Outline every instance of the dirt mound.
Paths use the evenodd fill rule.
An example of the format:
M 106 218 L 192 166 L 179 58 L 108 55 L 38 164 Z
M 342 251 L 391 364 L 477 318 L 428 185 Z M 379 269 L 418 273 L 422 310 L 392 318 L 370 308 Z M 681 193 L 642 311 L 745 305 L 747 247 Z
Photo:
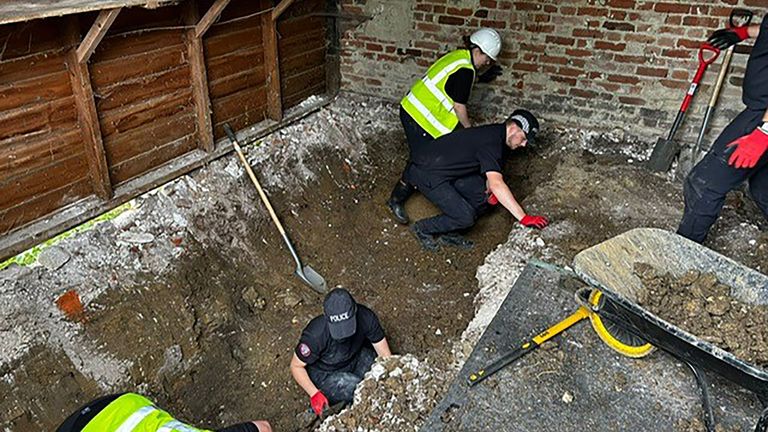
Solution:
M 643 263 L 635 263 L 634 270 L 647 289 L 638 297 L 638 303 L 660 317 L 693 334 L 730 352 L 740 359 L 762 366 L 768 365 L 768 307 L 743 303 L 731 296 L 731 288 L 727 285 L 721 284 L 713 273 L 701 273 L 692 269 L 680 277 L 676 277 L 668 273 L 663 274 L 651 266 Z
M 402 356 L 395 356 L 385 359 L 379 359 L 372 367 L 361 384 L 356 390 L 353 405 L 342 413 L 325 421 L 318 430 L 321 432 L 369 431 L 417 431 L 438 400 L 446 384 L 443 379 L 444 374 L 436 373 L 435 369 L 409 354 Z

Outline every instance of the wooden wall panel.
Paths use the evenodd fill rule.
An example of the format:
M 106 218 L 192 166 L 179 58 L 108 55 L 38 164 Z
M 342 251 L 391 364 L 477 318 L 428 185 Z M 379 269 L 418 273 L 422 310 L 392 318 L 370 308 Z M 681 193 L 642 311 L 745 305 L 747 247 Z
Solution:
M 73 17 L 51 18 L 0 26 L 0 235 L 52 214 L 67 205 L 94 194 L 67 64 L 67 54 L 77 46 L 63 33 L 67 22 L 78 25 L 84 36 L 99 13 L 89 12 Z M 117 187 L 152 171 L 172 159 L 197 149 L 200 144 L 181 9 L 178 5 L 154 9 L 123 9 L 87 63 L 112 187 Z M 223 138 L 222 124 L 227 121 L 237 130 L 264 121 L 267 110 L 266 73 L 262 21 L 269 1 L 232 0 L 202 39 L 215 138 Z M 289 7 L 277 22 L 279 66 L 283 108 L 294 106 L 307 97 L 326 92 L 327 18 L 315 15 L 326 10 L 326 0 L 300 0 Z M 199 0 L 200 17 L 210 8 L 215 0 Z
M 326 75 L 325 68 L 327 51 L 326 30 L 326 18 L 312 14 L 324 11 L 325 2 L 316 0 L 307 0 L 294 3 L 284 14 L 278 22 L 277 30 L 281 36 L 278 41 L 281 82 L 281 95 L 284 109 L 292 107 L 311 95 L 326 93 Z
M 261 19 L 259 15 L 231 22 L 227 21 L 259 13 L 258 2 L 242 0 L 233 0 L 224 10 L 219 24 L 214 24 L 204 37 L 204 46 L 212 111 L 212 119 L 215 138 L 224 137 L 222 129 L 223 123 L 228 122 L 236 130 L 264 120 L 266 111 L 265 74 L 264 70 Z M 203 0 L 201 4 L 201 12 L 211 5 Z
M 143 10 L 123 10 L 112 28 L 94 53 L 91 66 L 91 76 L 111 181 L 118 185 L 191 150 L 190 146 L 177 143 L 189 141 L 188 135 L 195 132 L 194 112 L 189 71 L 179 8 L 171 7 L 158 14 Z M 181 124 L 182 119 L 190 124 Z
M 25 224 L 60 207 L 64 203 L 73 202 L 91 193 L 83 147 L 80 137 L 75 106 L 65 60 L 69 48 L 62 32 L 63 20 L 51 19 L 45 22 L 37 21 L 0 26 L 0 40 L 4 44 L 0 56 L 0 234 Z

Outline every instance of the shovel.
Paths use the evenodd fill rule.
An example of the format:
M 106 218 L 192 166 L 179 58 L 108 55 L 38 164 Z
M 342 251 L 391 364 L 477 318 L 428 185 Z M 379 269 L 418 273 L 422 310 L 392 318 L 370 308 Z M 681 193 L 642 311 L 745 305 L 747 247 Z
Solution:
M 301 261 L 280 221 L 277 216 L 268 198 L 262 188 L 245 157 L 234 133 L 229 124 L 225 123 L 223 127 L 234 147 L 250 178 L 256 187 L 260 197 L 267 208 L 271 218 L 280 233 L 292 256 L 296 264 L 295 275 L 314 290 L 319 293 L 323 294 L 327 292 L 327 286 L 326 282 L 322 276 L 309 266 L 302 265 Z

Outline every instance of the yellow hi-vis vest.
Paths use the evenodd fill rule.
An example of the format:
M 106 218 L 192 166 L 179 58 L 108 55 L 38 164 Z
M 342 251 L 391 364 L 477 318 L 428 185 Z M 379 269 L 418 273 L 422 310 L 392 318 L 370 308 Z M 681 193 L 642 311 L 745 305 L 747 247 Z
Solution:
M 459 121 L 454 109 L 454 102 L 445 91 L 445 85 L 450 75 L 462 68 L 472 69 L 474 81 L 474 71 L 470 50 L 460 49 L 449 53 L 437 60 L 427 71 L 424 77 L 414 83 L 409 92 L 401 101 L 401 105 L 410 116 L 427 132 L 435 139 L 454 130 Z
M 101 411 L 83 428 L 81 432 L 211 432 L 206 430 L 195 428 L 182 423 L 174 419 L 166 412 L 155 407 L 151 401 L 139 395 L 131 393 L 126 393 L 113 401 Z

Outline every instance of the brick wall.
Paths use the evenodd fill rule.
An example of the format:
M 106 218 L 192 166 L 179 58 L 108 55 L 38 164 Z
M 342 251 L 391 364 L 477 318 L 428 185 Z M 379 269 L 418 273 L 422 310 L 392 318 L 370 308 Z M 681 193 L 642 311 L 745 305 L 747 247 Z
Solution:
M 501 32 L 504 44 L 499 64 L 505 69 L 503 75 L 491 85 L 476 84 L 471 104 L 475 111 L 485 106 L 489 119 L 501 119 L 515 106 L 526 106 L 548 121 L 607 130 L 622 130 L 650 143 L 670 127 L 697 64 L 697 47 L 713 30 L 725 26 L 732 7 L 746 7 L 756 12 L 755 22 L 759 23 L 768 8 L 768 0 L 642 1 L 638 0 L 341 0 L 344 13 L 369 16 L 369 20 L 343 33 L 341 43 L 342 89 L 397 99 L 403 96 L 414 79 L 418 78 L 437 57 L 461 45 L 461 38 L 482 26 L 492 27 Z M 740 87 L 747 56 L 736 54 L 709 136 L 713 137 L 741 108 Z M 681 135 L 685 140 L 693 141 L 720 65 L 719 59 L 708 71 Z

